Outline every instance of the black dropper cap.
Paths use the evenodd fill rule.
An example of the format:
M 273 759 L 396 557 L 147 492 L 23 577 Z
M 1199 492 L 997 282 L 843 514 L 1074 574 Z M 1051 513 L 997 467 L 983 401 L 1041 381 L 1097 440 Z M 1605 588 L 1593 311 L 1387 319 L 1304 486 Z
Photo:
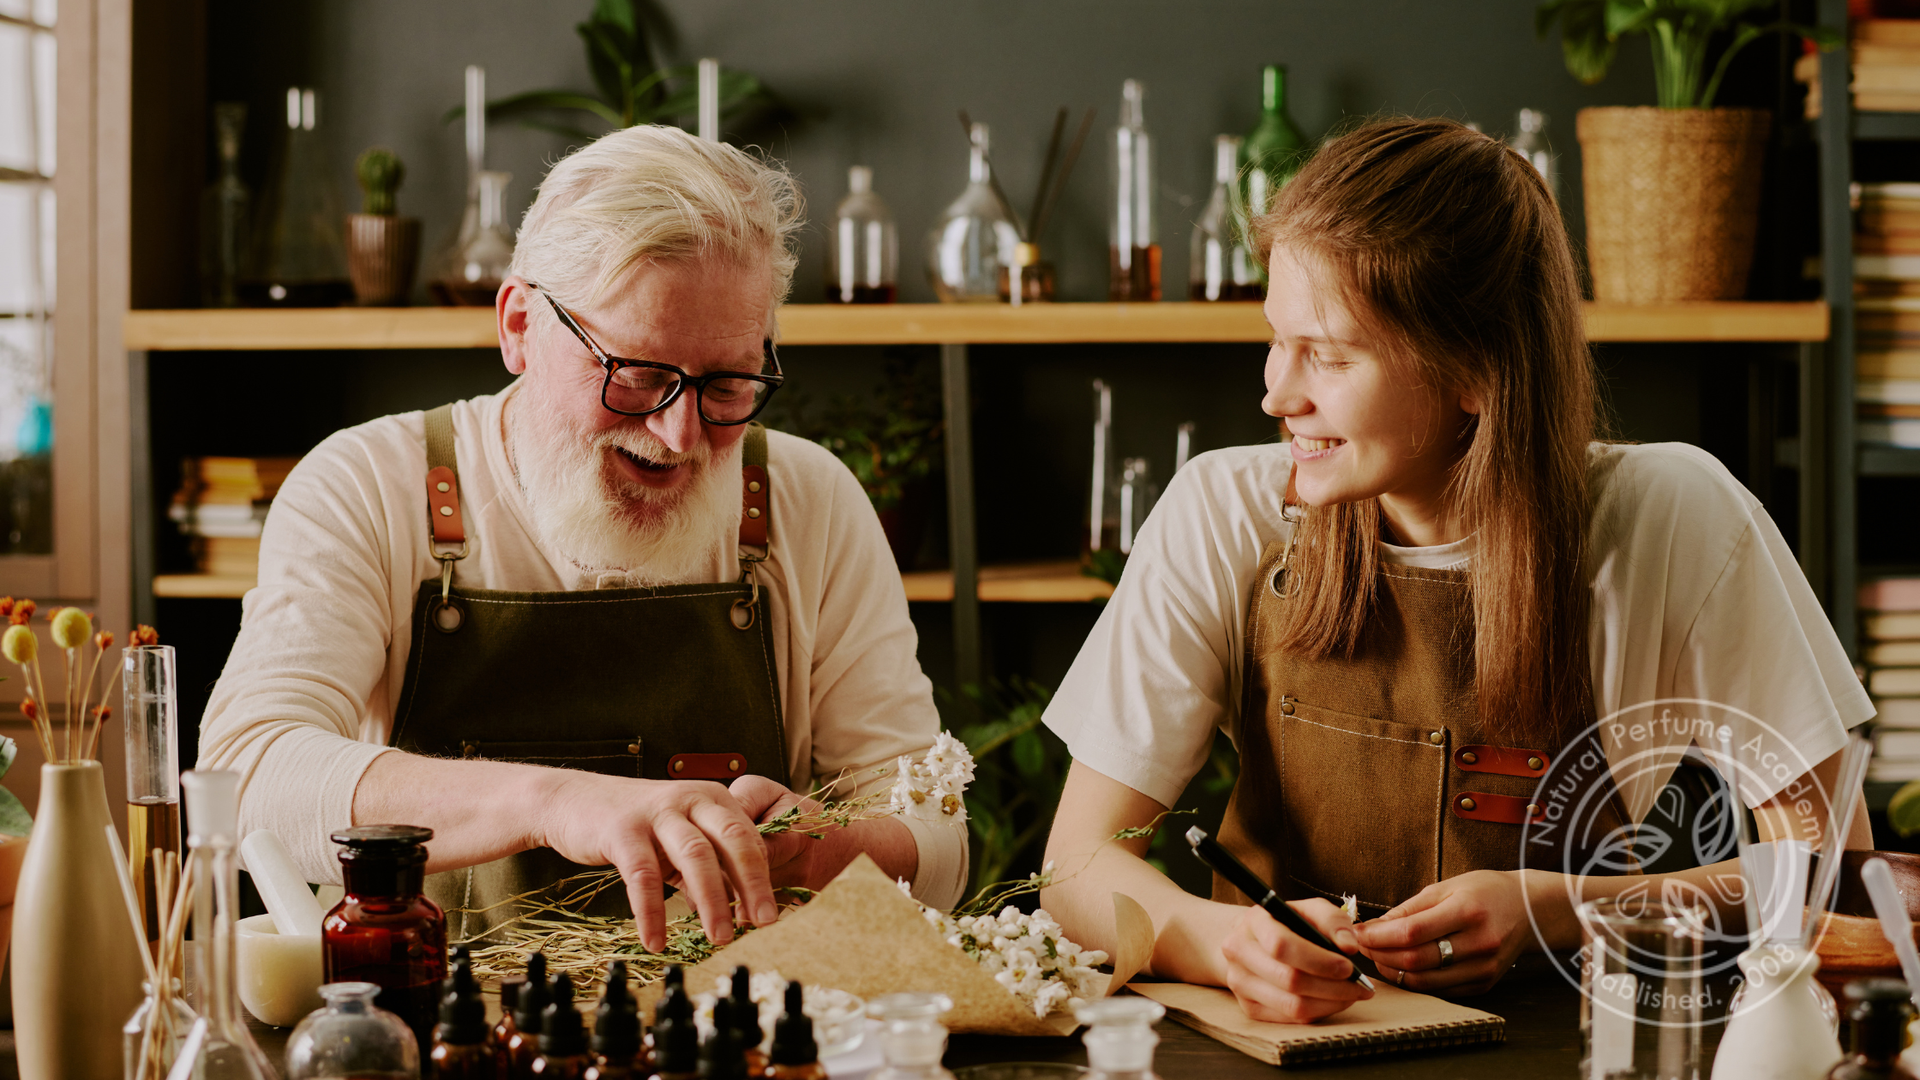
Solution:
M 438 1025 L 433 1035 L 438 1042 L 453 1045 L 473 1045 L 483 1043 L 489 1032 L 481 989 L 472 973 L 470 957 L 464 947 L 455 947 L 451 973 L 443 983 Z
M 789 981 L 785 989 L 784 1013 L 776 1023 L 769 1058 L 770 1064 L 799 1066 L 817 1062 L 819 1056 L 812 1020 L 803 1013 L 803 987 L 798 981 Z
M 737 1017 L 729 999 L 721 998 L 715 1001 L 713 1009 L 713 1031 L 699 1047 L 697 1075 L 708 1080 L 747 1080 L 743 1045 L 737 1037 Z
M 641 1046 L 641 1025 L 638 1013 L 638 1004 L 630 992 L 627 984 L 628 972 L 624 962 L 615 960 L 609 966 L 601 999 L 597 1008 L 591 1046 L 593 1051 L 611 1061 L 629 1061 L 638 1054 Z
M 529 1036 L 537 1035 L 542 1031 L 544 1011 L 550 1003 L 546 972 L 546 959 L 542 952 L 535 952 L 529 957 L 526 967 L 526 981 L 520 992 L 513 1013 L 514 1024 L 518 1031 Z
M 698 1067 L 700 1051 L 698 1033 L 690 1003 L 685 996 L 683 986 L 677 983 L 670 983 L 654 1014 L 653 1039 L 654 1071 L 660 1074 L 685 1074 L 695 1072 Z
M 669 966 L 663 980 L 664 989 L 662 998 L 656 1007 L 654 1017 L 656 1025 L 665 1020 L 684 1021 L 691 1025 L 694 1015 L 694 1007 L 684 988 L 684 971 L 681 965 L 675 964 Z
M 751 975 L 745 964 L 734 967 L 731 977 L 729 1003 L 733 1030 L 738 1047 L 742 1050 L 759 1045 L 761 1036 L 758 1005 L 752 1000 L 750 987 Z
M 550 1003 L 543 1012 L 544 1024 L 538 1041 L 542 1055 L 551 1058 L 585 1055 L 589 1046 L 581 1015 L 574 1005 L 574 987 L 565 974 L 555 974 L 549 984 Z

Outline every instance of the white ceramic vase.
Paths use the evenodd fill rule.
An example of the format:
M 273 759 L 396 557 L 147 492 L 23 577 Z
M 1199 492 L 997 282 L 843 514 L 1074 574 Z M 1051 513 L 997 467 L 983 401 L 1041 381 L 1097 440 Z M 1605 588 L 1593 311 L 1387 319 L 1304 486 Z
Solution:
M 1809 985 L 1820 966 L 1815 952 L 1788 945 L 1770 944 L 1744 952 L 1737 960 L 1746 980 L 1741 1007 L 1729 1020 L 1715 1056 L 1711 1080 L 1821 1080 L 1843 1055 L 1839 1042 Z
M 105 830 L 110 823 L 101 764 L 42 765 L 41 795 L 14 905 L 13 1002 L 19 1073 L 23 1080 L 119 1080 L 123 1073 L 121 1028 L 143 1000 L 141 948 L 129 920 Z

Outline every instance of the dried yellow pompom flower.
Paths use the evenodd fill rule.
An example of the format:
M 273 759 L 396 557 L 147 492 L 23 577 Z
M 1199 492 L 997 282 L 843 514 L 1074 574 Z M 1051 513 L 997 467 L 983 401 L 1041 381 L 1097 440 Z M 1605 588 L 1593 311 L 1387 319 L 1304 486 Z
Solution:
M 52 618 L 51 636 L 55 646 L 64 649 L 73 649 L 82 646 L 92 635 L 91 621 L 85 612 L 74 607 L 60 609 Z
M 0 636 L 0 654 L 4 654 L 5 659 L 16 664 L 24 665 L 33 663 L 37 656 L 37 637 L 29 626 L 22 624 L 10 625 L 2 638 Z

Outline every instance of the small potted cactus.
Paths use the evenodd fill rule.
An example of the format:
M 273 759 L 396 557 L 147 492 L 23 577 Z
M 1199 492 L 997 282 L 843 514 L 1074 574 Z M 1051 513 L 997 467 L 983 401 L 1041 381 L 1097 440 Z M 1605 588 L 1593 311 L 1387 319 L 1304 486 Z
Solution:
M 356 161 L 356 176 L 364 194 L 362 212 L 348 215 L 348 271 L 359 304 L 367 306 L 395 306 L 407 304 L 418 260 L 421 222 L 416 218 L 396 216 L 396 193 L 404 177 L 404 167 L 397 155 L 383 147 L 368 148 Z

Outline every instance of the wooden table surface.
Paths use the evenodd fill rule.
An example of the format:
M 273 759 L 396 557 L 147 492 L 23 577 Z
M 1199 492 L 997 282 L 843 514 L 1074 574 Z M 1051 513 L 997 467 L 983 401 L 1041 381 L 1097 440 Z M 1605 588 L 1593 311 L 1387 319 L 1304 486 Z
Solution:
M 1288 1069 L 1288 1073 L 1339 1073 L 1341 1080 L 1483 1080 L 1492 1075 L 1504 1080 L 1569 1080 L 1577 1075 L 1581 1041 L 1578 1025 L 1579 993 L 1537 956 L 1527 960 L 1489 994 L 1463 1002 L 1506 1018 L 1506 1042 L 1412 1055 L 1385 1056 Z M 1155 1070 L 1163 1080 L 1231 1080 L 1274 1077 L 1278 1070 L 1176 1023 L 1162 1021 Z M 1037 1038 L 954 1036 L 945 1061 L 950 1069 L 993 1062 L 1034 1061 L 1087 1064 L 1079 1037 Z M 1727 986 L 1714 986 L 1710 999 L 1718 1006 L 1703 1032 L 1702 1075 L 1707 1075 L 1722 1026 L 1717 1020 L 1727 997 Z M 282 1059 L 288 1031 L 255 1023 L 251 1025 L 261 1046 L 277 1064 Z

